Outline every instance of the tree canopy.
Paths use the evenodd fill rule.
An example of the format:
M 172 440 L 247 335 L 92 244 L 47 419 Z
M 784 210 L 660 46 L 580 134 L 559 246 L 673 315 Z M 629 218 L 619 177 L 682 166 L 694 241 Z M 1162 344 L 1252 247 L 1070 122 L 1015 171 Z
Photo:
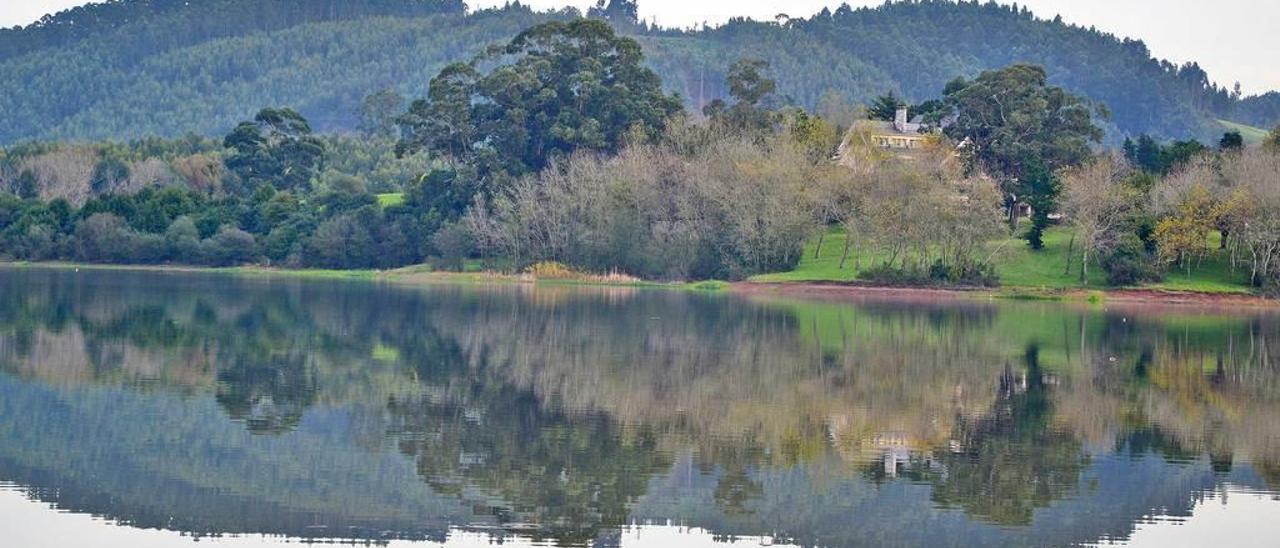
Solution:
M 894 120 L 896 113 L 900 108 L 907 107 L 908 104 L 891 91 L 883 95 L 876 97 L 867 108 L 868 117 L 873 120 L 890 121 Z
M 224 146 L 234 151 L 226 160 L 227 168 L 238 176 L 246 189 L 252 189 L 261 184 L 269 184 L 280 190 L 306 190 L 323 168 L 325 151 L 322 141 L 314 136 L 307 120 L 291 108 L 263 108 L 252 121 L 242 122 L 224 139 Z
M 517 176 L 542 169 L 555 157 L 581 150 L 615 152 L 630 138 L 652 140 L 659 134 L 667 119 L 683 109 L 678 97 L 664 93 L 658 75 L 643 65 L 642 49 L 636 41 L 616 35 L 610 25 L 598 20 L 578 19 L 573 21 L 544 23 L 524 31 L 504 47 L 491 49 L 469 62 L 450 65 L 432 80 L 427 98 L 414 101 L 401 121 L 402 137 L 400 150 L 406 153 L 424 150 L 475 166 L 482 178 L 495 173 Z
M 632 26 L 639 24 L 638 7 L 636 0 L 598 0 L 595 6 L 588 11 L 588 17 L 604 19 L 615 25 Z
M 735 62 L 730 66 L 726 80 L 730 95 L 734 100 L 732 106 L 717 98 L 704 108 L 704 113 L 717 124 L 731 131 L 751 133 L 768 131 L 773 127 L 777 117 L 768 103 L 777 89 L 777 82 L 765 75 L 769 69 L 769 62 L 752 58 L 744 58 Z
M 1122 150 L 1125 158 L 1134 165 L 1149 173 L 1156 174 L 1167 174 L 1208 149 L 1201 143 L 1195 140 L 1175 141 L 1166 145 L 1161 144 L 1151 136 L 1144 134 L 1139 136 L 1136 140 L 1127 138 L 1123 143 Z
M 1033 225 L 1028 235 L 1029 244 L 1037 250 L 1042 246 L 1041 236 L 1049 221 L 1048 215 L 1055 210 L 1060 186 L 1056 174 L 1063 169 L 1080 164 L 1092 156 L 1091 144 L 1101 142 L 1103 131 L 1093 123 L 1092 111 L 1087 101 L 1049 84 L 1045 68 L 1033 65 L 1017 64 L 1003 69 L 984 72 L 971 82 L 949 84 L 946 100 L 954 111 L 954 122 L 945 129 L 946 133 L 960 144 L 973 165 L 996 177 L 1003 185 L 1010 208 L 1017 199 L 1031 205 Z
M 367 135 L 388 138 L 393 138 L 397 136 L 397 129 L 396 119 L 404 109 L 404 97 L 393 88 L 386 88 L 370 95 L 365 98 L 360 107 L 358 113 L 360 121 L 356 129 Z
M 1244 139 L 1241 133 L 1235 130 L 1224 133 L 1219 142 L 1219 147 L 1223 150 L 1241 150 L 1244 146 Z
M 1090 145 L 1101 141 L 1103 131 L 1093 123 L 1090 105 L 1082 98 L 1071 94 L 1059 87 L 1048 85 L 1045 69 L 1039 66 L 1019 64 L 1002 69 L 984 72 L 976 79 L 946 96 L 957 113 L 956 121 L 945 130 L 957 142 L 967 142 L 975 162 L 990 173 L 1010 181 L 1025 178 L 1032 170 L 1042 168 L 1051 172 L 1083 162 L 1091 153 Z

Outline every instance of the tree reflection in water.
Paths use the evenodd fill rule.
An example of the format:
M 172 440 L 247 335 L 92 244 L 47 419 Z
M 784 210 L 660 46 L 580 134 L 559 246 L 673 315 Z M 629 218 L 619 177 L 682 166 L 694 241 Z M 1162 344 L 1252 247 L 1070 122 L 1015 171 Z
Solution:
M 720 536 L 764 535 L 808 545 L 845 544 L 868 538 L 928 543 L 1053 544 L 1123 536 L 1151 510 L 1183 511 L 1204 490 L 1235 482 L 1275 491 L 1280 474 L 1280 387 L 1274 342 L 1280 326 L 1275 315 L 1078 309 L 1048 304 L 815 303 L 616 289 L 441 287 L 423 289 L 190 275 L 20 270 L 0 273 L 0 479 L 16 481 L 70 509 L 201 534 L 260 531 L 306 537 L 438 538 L 454 526 L 572 545 L 615 543 L 619 528 L 637 520 L 671 520 L 707 528 Z M 164 507 L 146 504 L 143 493 L 168 501 Z
M 1032 345 L 1026 349 L 1023 370 L 1016 372 L 1008 368 L 1000 379 L 999 397 L 989 415 L 959 424 L 955 438 L 957 450 L 941 452 L 941 472 L 932 474 L 933 499 L 942 506 L 962 508 L 971 515 L 1003 525 L 1031 525 L 1035 508 L 1044 507 L 1076 490 L 1081 472 L 1088 463 L 1088 458 L 1076 438 L 1052 425 L 1051 377 L 1039 365 L 1039 346 Z

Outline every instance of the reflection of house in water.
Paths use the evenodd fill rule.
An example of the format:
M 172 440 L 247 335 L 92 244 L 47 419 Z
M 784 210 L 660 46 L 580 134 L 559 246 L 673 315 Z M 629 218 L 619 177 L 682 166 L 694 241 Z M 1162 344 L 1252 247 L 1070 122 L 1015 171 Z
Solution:
M 883 469 L 886 477 L 891 478 L 897 477 L 899 465 L 906 465 L 910 462 L 912 454 L 911 440 L 905 433 L 897 432 L 886 432 L 874 436 L 870 441 L 870 445 L 879 451 L 883 452 L 882 457 Z M 926 455 L 925 460 L 929 460 Z
M 1023 371 L 1006 370 L 1000 377 L 1000 397 L 1005 398 L 1027 393 L 1033 383 L 1043 386 L 1057 386 L 1062 382 L 1057 374 L 1040 372 L 1033 374 Z
M 861 463 L 873 466 L 877 464 L 883 467 L 884 476 L 888 478 L 896 478 L 901 468 L 910 467 L 913 462 L 931 463 L 933 459 L 932 448 L 938 443 L 922 439 L 919 435 L 897 430 L 888 430 L 868 435 L 858 435 L 846 431 L 847 421 L 836 419 L 829 425 L 831 429 L 829 435 L 837 450 L 847 462 Z

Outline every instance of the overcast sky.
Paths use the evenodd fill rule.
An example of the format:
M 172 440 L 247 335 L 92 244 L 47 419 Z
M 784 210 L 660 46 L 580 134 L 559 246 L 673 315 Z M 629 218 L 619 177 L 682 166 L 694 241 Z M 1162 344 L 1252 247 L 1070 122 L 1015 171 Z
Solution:
M 1218 83 L 1229 86 L 1238 80 L 1247 94 L 1280 89 L 1280 0 L 1021 0 L 1018 4 L 1028 6 L 1039 16 L 1047 18 L 1060 14 L 1068 21 L 1143 40 L 1156 56 L 1178 62 L 1197 60 Z M 812 15 L 824 7 L 836 8 L 842 0 L 639 0 L 641 16 L 667 26 L 687 27 L 705 22 L 715 24 L 737 15 L 769 20 L 781 12 L 795 17 Z M 0 26 L 26 25 L 47 13 L 88 2 L 84 0 L 0 0 Z M 522 0 L 526 4 L 541 8 L 573 5 L 583 9 L 595 4 L 595 0 Z M 506 4 L 508 0 L 466 0 L 472 7 L 487 7 Z M 882 0 L 847 0 L 853 6 L 882 4 Z

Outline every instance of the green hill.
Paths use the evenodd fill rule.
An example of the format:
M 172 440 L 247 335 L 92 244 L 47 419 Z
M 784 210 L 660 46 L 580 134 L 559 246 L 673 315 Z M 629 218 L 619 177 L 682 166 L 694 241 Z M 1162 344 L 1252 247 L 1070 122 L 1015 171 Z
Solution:
M 408 97 L 424 95 L 427 81 L 447 62 L 465 58 L 538 22 L 580 15 L 574 10 L 540 14 L 520 5 L 469 13 L 459 0 L 115 0 L 58 13 L 28 27 L 0 31 L 0 144 L 32 139 L 124 139 L 151 135 L 176 136 L 190 131 L 217 136 L 265 105 L 293 105 L 323 130 L 353 128 L 356 107 L 364 96 L 391 85 Z M 1165 137 L 1212 139 L 1221 133 L 1220 117 L 1269 128 L 1280 118 L 1280 93 L 1241 99 L 1217 84 L 1196 64 L 1180 66 L 1152 58 L 1145 44 L 991 3 L 918 0 L 854 10 L 846 8 L 780 23 L 737 20 L 721 27 L 684 31 L 651 28 L 631 20 L 612 20 L 619 29 L 640 39 L 655 70 L 694 107 L 723 95 L 724 70 L 734 59 L 753 55 L 770 61 L 783 94 L 810 108 L 830 92 L 859 103 L 890 89 L 916 101 L 937 95 L 947 80 L 1023 60 L 1045 65 L 1055 83 L 1106 104 L 1114 115 L 1109 123 L 1112 134 L 1149 133 Z
M 1248 145 L 1256 144 L 1261 142 L 1268 136 L 1269 132 L 1260 128 L 1221 119 L 1217 121 L 1228 131 L 1236 131 L 1240 133 Z

